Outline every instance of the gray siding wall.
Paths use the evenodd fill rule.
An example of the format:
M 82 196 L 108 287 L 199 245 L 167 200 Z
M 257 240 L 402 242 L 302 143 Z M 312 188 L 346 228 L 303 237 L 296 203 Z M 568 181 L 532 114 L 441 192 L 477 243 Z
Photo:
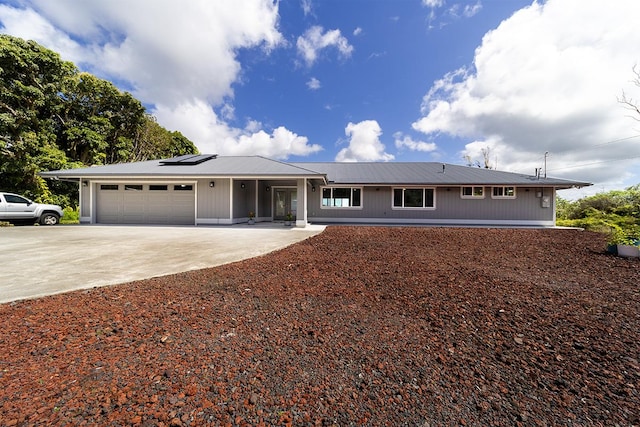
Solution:
M 229 195 L 230 187 L 230 179 L 199 179 L 197 183 L 197 219 L 229 219 L 230 205 L 230 199 Z M 214 188 L 210 187 L 209 183 L 214 180 Z
M 247 220 L 250 210 L 256 214 L 256 219 L 267 219 L 272 217 L 272 193 L 271 189 L 274 184 L 278 185 L 279 182 L 260 180 L 240 180 L 234 181 L 233 187 L 234 191 L 233 198 L 233 217 L 241 221 Z M 243 182 L 245 186 L 244 190 L 241 186 Z M 266 190 L 269 186 L 269 191 Z
M 255 211 L 255 201 L 256 187 L 255 180 L 234 180 L 232 184 L 233 194 L 233 218 L 248 218 L 249 211 Z M 241 188 L 243 183 L 246 188 Z
M 258 188 L 258 203 L 257 216 L 264 218 L 268 217 L 272 217 L 272 197 L 273 191 L 270 190 L 273 184 L 266 181 L 259 181 Z M 269 187 L 270 191 L 266 191 L 267 187 Z
M 392 187 L 379 187 L 363 187 L 362 198 L 362 209 L 354 208 L 326 209 L 321 207 L 322 188 L 317 188 L 315 192 L 310 192 L 308 202 L 308 217 L 311 222 L 315 218 L 335 219 L 344 218 L 351 218 L 359 220 L 376 219 L 387 221 L 395 219 L 430 220 L 481 220 L 528 221 L 554 221 L 554 195 L 552 189 L 544 189 L 544 196 L 551 196 L 551 206 L 547 208 L 541 208 L 542 198 L 536 197 L 541 188 L 529 188 L 517 187 L 515 199 L 495 199 L 491 197 L 492 187 L 485 187 L 485 197 L 481 199 L 461 199 L 461 187 L 436 187 L 435 192 L 435 209 L 392 209 Z
M 267 217 L 271 216 L 271 210 L 270 206 L 271 196 L 271 192 L 266 192 L 267 181 L 245 180 L 216 179 L 214 188 L 209 187 L 210 180 L 199 180 L 198 187 L 198 219 L 229 219 L 230 205 L 231 197 L 233 198 L 233 219 L 246 220 L 250 211 L 257 212 L 258 217 Z M 258 197 L 257 207 L 256 205 L 256 190 Z M 233 196 L 229 196 L 232 188 L 233 190 Z
M 85 186 L 80 183 L 80 217 L 91 217 L 91 202 L 90 191 L 92 185 L 95 187 L 95 184 L 91 184 Z

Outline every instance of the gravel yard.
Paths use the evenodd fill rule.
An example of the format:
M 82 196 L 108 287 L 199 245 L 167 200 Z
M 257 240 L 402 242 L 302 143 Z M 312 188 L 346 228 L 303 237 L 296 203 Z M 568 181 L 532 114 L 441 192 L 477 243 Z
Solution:
M 390 426 L 640 426 L 640 259 L 621 259 L 605 253 L 605 237 L 595 233 L 564 230 L 363 227 L 327 227 L 326 232 L 271 254 L 214 268 L 0 305 L 0 425 L 193 426 L 197 425 Z

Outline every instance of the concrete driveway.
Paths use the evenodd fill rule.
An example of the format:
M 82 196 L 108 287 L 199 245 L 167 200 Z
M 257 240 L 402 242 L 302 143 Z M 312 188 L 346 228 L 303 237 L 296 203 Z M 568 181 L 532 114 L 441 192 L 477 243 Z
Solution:
M 245 225 L 212 227 L 126 226 L 81 225 L 48 227 L 40 226 L 0 227 L 0 303 L 43 296 L 75 290 L 116 284 L 215 266 L 261 255 L 290 245 L 324 231 L 324 226 L 311 225 L 304 228 L 286 227 L 277 223 L 265 223 L 251 226 Z

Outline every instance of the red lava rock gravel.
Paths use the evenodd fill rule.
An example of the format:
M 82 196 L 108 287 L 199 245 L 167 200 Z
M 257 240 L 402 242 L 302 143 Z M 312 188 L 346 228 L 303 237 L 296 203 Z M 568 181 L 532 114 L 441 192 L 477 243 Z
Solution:
M 640 426 L 640 261 L 606 255 L 603 235 L 571 230 L 540 230 L 362 227 L 329 227 L 324 233 L 269 255 L 216 268 L 0 305 L 0 425 L 193 426 L 197 425 L 384 426 Z

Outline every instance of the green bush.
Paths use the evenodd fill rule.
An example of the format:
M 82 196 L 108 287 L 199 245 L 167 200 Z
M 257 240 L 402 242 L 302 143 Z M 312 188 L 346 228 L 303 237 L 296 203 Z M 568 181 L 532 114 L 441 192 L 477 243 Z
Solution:
M 556 221 L 556 225 L 562 227 L 568 227 L 581 228 L 590 231 L 601 233 L 608 233 L 617 227 L 615 225 L 605 221 L 595 220 L 591 218 L 582 218 L 580 219 L 564 219 Z
M 626 223 L 631 223 L 640 224 L 640 184 L 629 187 L 624 190 L 615 190 L 604 193 L 600 193 L 574 201 L 568 201 L 557 196 L 557 218 L 564 220 L 572 220 L 581 219 L 599 214 L 607 216 L 610 215 L 616 215 L 618 219 L 624 217 Z
M 621 190 L 616 190 L 587 197 L 572 202 L 557 197 L 557 226 L 564 226 L 584 228 L 585 230 L 609 234 L 611 240 L 625 240 L 622 236 L 627 233 L 636 234 L 640 224 L 640 184 Z
M 640 246 L 640 226 L 631 226 L 624 228 L 617 228 L 611 232 L 608 239 L 608 243 L 612 245 L 625 245 Z
M 591 207 L 586 209 L 583 217 L 572 219 L 559 219 L 555 222 L 558 226 L 577 227 L 590 231 L 605 233 L 609 233 L 617 229 L 623 229 L 636 226 L 638 221 L 635 218 L 626 216 L 622 216 L 612 213 L 607 214 Z
M 78 224 L 79 222 L 79 209 L 77 208 L 67 207 L 63 209 L 63 216 L 60 220 L 61 225 L 62 224 Z

